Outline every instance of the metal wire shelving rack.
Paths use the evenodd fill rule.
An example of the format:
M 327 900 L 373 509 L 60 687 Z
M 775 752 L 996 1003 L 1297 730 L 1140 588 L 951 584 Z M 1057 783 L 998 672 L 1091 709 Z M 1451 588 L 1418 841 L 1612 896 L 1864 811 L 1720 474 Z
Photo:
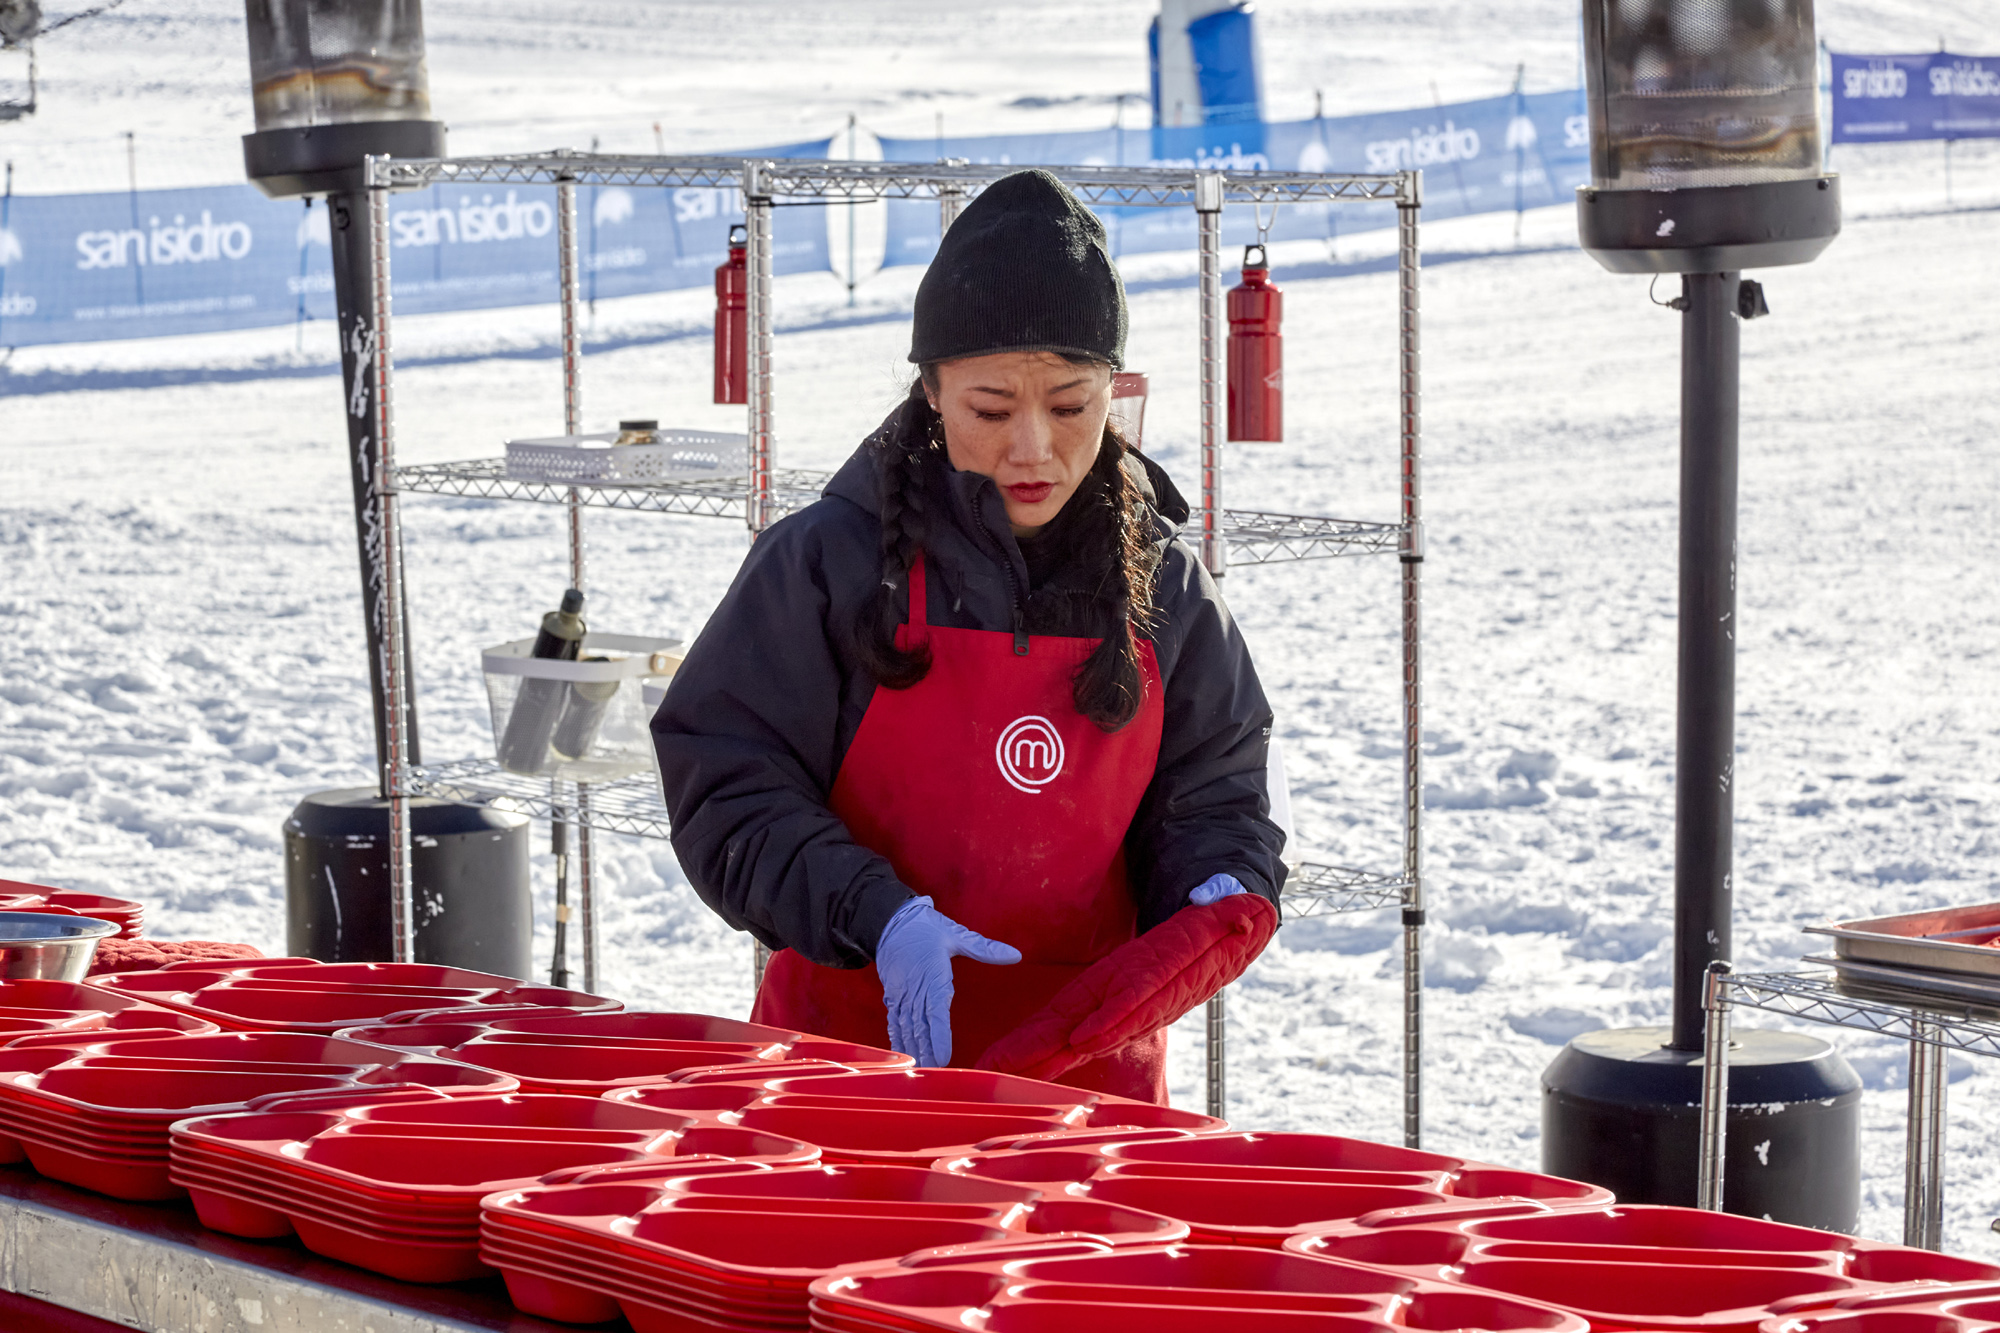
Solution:
M 596 929 L 591 843 L 593 830 L 665 839 L 670 829 L 660 790 L 650 775 L 588 786 L 515 776 L 490 759 L 412 766 L 401 721 L 408 689 L 400 640 L 405 597 L 397 501 L 410 493 L 557 503 L 567 508 L 571 582 L 585 587 L 584 514 L 591 507 L 740 520 L 754 535 L 817 498 L 828 474 L 775 466 L 772 209 L 785 203 L 935 198 L 946 229 L 977 189 L 1021 167 L 600 155 L 563 151 L 543 154 L 455 159 L 368 158 L 366 174 L 377 269 L 370 366 L 376 384 L 375 499 L 388 589 L 383 640 L 389 727 L 392 899 L 399 958 L 408 954 L 412 916 L 408 800 L 419 795 L 488 802 L 574 828 L 584 988 L 596 983 Z M 1421 463 L 1419 292 L 1420 171 L 1369 175 L 1061 166 L 1048 168 L 1089 204 L 1193 208 L 1199 248 L 1200 498 L 1190 535 L 1212 575 L 1230 566 L 1358 555 L 1395 555 L 1401 570 L 1404 837 L 1400 868 L 1382 872 L 1304 862 L 1296 866 L 1281 898 L 1291 917 L 1400 907 L 1403 927 L 1403 1138 L 1413 1148 L 1421 1137 L 1422 997 L 1421 935 L 1425 914 L 1422 844 Z M 388 196 L 443 182 L 555 185 L 566 434 L 581 434 L 580 383 L 582 351 L 576 190 L 579 185 L 703 187 L 740 190 L 748 231 L 748 454 L 743 477 L 654 484 L 573 486 L 511 479 L 498 458 L 399 467 L 395 453 Z M 1226 401 L 1220 219 L 1225 204 L 1388 202 L 1398 208 L 1399 517 L 1393 523 L 1224 508 L 1222 497 Z M 1226 1102 L 1226 1007 L 1219 993 L 1207 1009 L 1206 1098 L 1210 1113 L 1222 1115 Z
M 1909 1057 L 1905 1157 L 1904 1244 L 1934 1250 L 1942 1250 L 1943 1184 L 1948 1052 L 2000 1058 L 2000 1011 L 1938 996 L 1919 995 L 1844 984 L 1833 971 L 1734 974 L 1729 963 L 1718 961 L 1709 965 L 1705 997 L 1704 1081 L 1700 1115 L 1699 1206 L 1720 1211 L 1724 1194 L 1724 1154 L 1729 1072 L 1727 1058 L 1731 1010 L 1744 1007 L 1807 1021 L 1894 1037 L 1909 1042 Z

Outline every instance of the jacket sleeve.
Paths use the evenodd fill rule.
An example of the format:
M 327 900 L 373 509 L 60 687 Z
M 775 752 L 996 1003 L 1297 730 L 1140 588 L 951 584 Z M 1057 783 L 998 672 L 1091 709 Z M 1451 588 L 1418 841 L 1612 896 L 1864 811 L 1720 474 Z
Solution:
M 831 499 L 774 526 L 756 541 L 732 586 L 689 651 L 651 724 L 677 856 L 698 896 L 724 920 L 773 948 L 790 947 L 818 965 L 853 968 L 868 964 L 889 918 L 911 895 L 884 858 L 857 844 L 827 803 L 837 767 L 842 716 L 864 710 L 873 684 L 843 667 L 836 607 L 823 570 L 851 565 L 825 546 L 844 544 L 838 513 L 830 522 L 821 506 L 842 504 Z
M 1214 874 L 1229 874 L 1275 905 L 1286 874 L 1281 858 L 1285 835 L 1270 818 L 1266 760 L 1273 717 L 1244 642 L 1212 578 L 1184 545 L 1171 543 L 1160 567 L 1155 599 L 1158 618 L 1154 640 L 1164 686 L 1163 732 L 1156 771 L 1127 839 L 1128 865 L 1138 903 L 1139 930 L 1148 931 L 1187 905 L 1189 892 Z

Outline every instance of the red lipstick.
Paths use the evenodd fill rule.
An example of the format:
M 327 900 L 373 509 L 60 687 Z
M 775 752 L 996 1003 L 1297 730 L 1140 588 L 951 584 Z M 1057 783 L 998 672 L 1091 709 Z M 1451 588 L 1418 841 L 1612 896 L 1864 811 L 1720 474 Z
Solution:
M 1056 485 L 1052 482 L 1034 482 L 1009 485 L 1002 488 L 1009 498 L 1019 504 L 1026 505 L 1038 504 L 1044 501 L 1053 493 Z

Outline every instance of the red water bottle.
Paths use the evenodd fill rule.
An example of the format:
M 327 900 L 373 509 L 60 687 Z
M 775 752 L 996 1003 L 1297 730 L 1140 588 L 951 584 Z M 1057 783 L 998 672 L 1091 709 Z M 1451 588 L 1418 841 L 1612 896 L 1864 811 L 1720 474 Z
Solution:
M 748 290 L 747 250 L 747 227 L 739 224 L 732 227 L 729 235 L 727 260 L 715 270 L 716 313 L 714 335 L 714 402 L 720 404 L 747 404 Z
M 1281 442 L 1283 434 L 1282 381 L 1282 291 L 1270 282 L 1268 259 L 1263 244 L 1247 245 L 1239 285 L 1228 292 L 1227 307 L 1230 329 L 1228 343 L 1228 440 Z

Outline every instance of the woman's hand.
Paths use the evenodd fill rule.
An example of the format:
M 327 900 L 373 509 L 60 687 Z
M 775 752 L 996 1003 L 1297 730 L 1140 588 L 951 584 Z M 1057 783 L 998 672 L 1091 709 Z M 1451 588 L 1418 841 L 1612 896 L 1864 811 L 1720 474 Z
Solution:
M 1247 889 L 1234 877 L 1227 874 L 1215 874 L 1189 892 L 1189 899 L 1192 904 L 1198 906 L 1208 906 L 1224 898 L 1244 893 Z
M 913 1056 L 920 1067 L 949 1065 L 952 1052 L 951 1010 L 954 988 L 951 959 L 960 955 L 986 964 L 1007 965 L 1021 961 L 1022 955 L 1015 947 L 981 936 L 935 910 L 932 898 L 921 895 L 904 904 L 891 918 L 879 939 L 875 962 L 882 981 L 892 1049 Z

